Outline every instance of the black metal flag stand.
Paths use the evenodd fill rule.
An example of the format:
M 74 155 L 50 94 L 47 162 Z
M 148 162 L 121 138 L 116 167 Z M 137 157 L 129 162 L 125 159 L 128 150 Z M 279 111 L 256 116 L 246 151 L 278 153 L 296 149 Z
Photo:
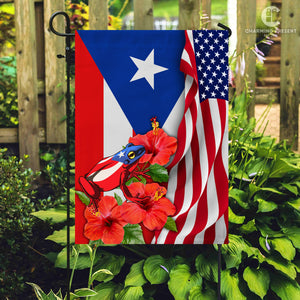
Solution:
M 59 58 L 65 58 L 67 67 L 67 80 L 66 103 L 67 141 L 67 200 L 67 284 L 67 299 L 70 300 L 70 288 L 69 284 L 70 278 L 70 127 L 71 105 L 70 82 L 70 68 L 73 61 L 71 46 L 71 37 L 75 37 L 75 33 L 71 33 L 70 24 L 70 19 L 67 13 L 62 11 L 59 11 L 52 14 L 49 21 L 49 26 L 51 31 L 55 34 L 62 37 L 66 37 L 66 42 L 65 55 L 59 54 L 56 56 Z M 53 26 L 53 20 L 60 15 L 64 16 L 66 22 L 65 33 L 61 33 L 55 30 Z M 222 245 L 218 244 L 218 300 L 221 300 L 221 246 Z M 218 26 L 228 31 L 230 37 L 232 32 L 230 28 L 218 22 Z

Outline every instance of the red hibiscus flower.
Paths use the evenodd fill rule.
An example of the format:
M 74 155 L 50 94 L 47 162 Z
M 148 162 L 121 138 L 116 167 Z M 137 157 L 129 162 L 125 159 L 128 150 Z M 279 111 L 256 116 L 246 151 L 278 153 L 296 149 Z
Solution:
M 122 216 L 127 223 L 136 224 L 142 222 L 145 227 L 151 231 L 156 230 L 162 229 L 166 222 L 169 215 L 174 215 L 176 210 L 174 205 L 171 203 L 172 202 L 163 196 L 166 194 L 166 189 L 158 184 L 156 183 L 144 184 L 140 182 L 135 182 L 128 186 L 128 188 L 133 197 L 141 199 L 140 201 L 134 203 L 128 202 L 123 203 L 121 207 L 122 211 Z
M 97 210 L 93 207 L 87 207 L 85 211 L 85 218 L 87 219 L 87 223 L 84 228 L 84 234 L 88 239 L 93 240 L 97 240 L 101 239 L 104 244 L 118 244 L 122 242 L 124 235 L 124 231 L 123 226 L 128 223 L 121 218 L 121 206 L 119 206 L 115 198 L 110 196 L 103 196 L 100 201 Z
M 133 143 L 135 145 L 142 145 L 145 147 L 146 153 L 140 158 L 139 163 L 143 163 L 148 162 L 151 164 L 155 164 L 156 163 L 160 165 L 165 165 L 169 162 L 170 156 L 174 154 L 177 148 L 177 139 L 173 137 L 168 136 L 164 131 L 164 130 L 160 128 L 156 128 L 156 129 L 148 132 L 144 135 L 139 134 L 129 139 L 129 143 Z

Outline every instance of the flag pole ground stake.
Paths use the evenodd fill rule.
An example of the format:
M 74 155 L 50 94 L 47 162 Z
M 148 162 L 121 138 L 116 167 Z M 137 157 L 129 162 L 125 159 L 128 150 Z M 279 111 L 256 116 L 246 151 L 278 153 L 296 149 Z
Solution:
M 70 86 L 70 69 L 72 62 L 71 39 L 74 35 L 74 33 L 71 33 L 70 24 L 70 19 L 67 13 L 62 11 L 59 11 L 52 14 L 49 21 L 49 27 L 51 31 L 55 34 L 66 38 L 66 42 L 65 55 L 59 54 L 56 56 L 59 58 L 66 58 L 67 72 L 67 80 L 66 103 L 66 112 L 67 120 L 66 118 L 67 126 L 67 188 L 67 247 L 67 300 L 70 300 L 70 291 L 71 287 L 69 286 L 70 276 L 70 117 L 71 113 L 70 106 L 71 101 Z M 53 26 L 53 22 L 54 18 L 59 15 L 63 15 L 66 22 L 65 33 L 61 33 L 56 31 Z

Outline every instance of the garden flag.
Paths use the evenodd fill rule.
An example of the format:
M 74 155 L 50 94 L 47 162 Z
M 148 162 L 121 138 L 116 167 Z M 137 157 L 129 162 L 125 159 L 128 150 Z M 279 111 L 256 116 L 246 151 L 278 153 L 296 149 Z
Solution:
M 76 52 L 75 67 L 76 108 L 75 113 L 75 187 L 76 191 L 75 216 L 75 240 L 77 244 L 87 243 L 91 240 L 99 240 L 105 244 L 132 243 L 178 244 L 228 243 L 228 130 L 227 126 L 228 96 L 228 31 L 205 30 L 201 31 L 77 31 L 75 41 Z

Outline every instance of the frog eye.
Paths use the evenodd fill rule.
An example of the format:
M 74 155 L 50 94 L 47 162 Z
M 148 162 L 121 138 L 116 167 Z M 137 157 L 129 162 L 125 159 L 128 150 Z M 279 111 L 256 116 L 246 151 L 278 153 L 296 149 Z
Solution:
M 134 159 L 135 157 L 135 152 L 131 151 L 128 153 L 128 156 L 130 159 Z

